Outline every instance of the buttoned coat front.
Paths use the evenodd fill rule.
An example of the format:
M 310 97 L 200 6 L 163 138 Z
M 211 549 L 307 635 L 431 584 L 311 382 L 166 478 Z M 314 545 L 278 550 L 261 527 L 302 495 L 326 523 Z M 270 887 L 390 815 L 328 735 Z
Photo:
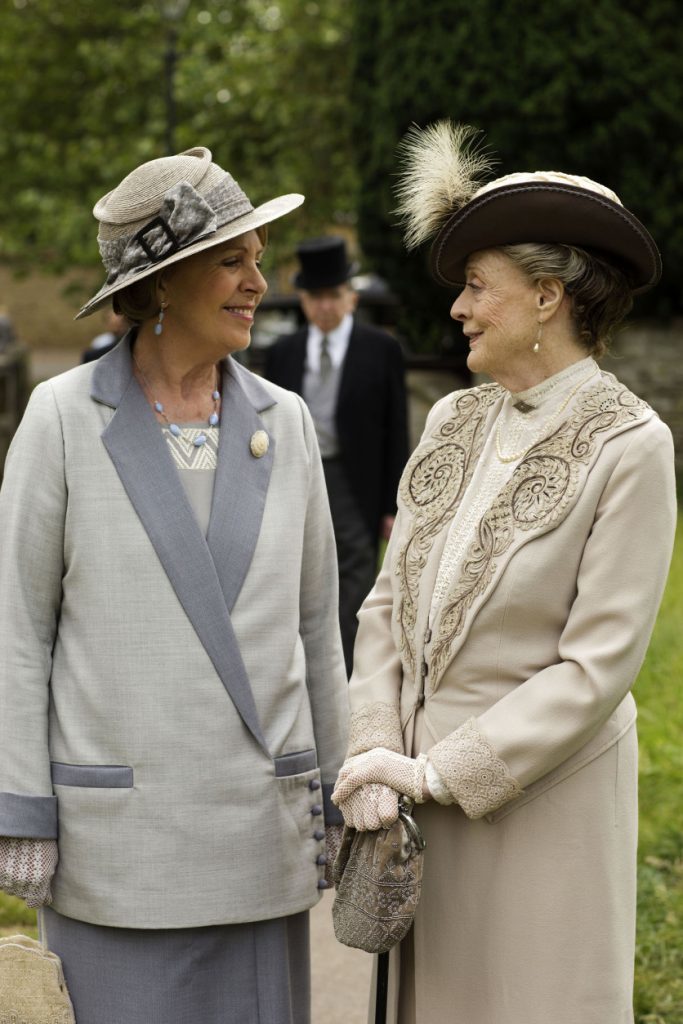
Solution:
M 414 811 L 427 839 L 422 898 L 410 938 L 392 952 L 390 1019 L 406 1024 L 464 1021 L 470 1024 L 622 1024 L 632 1021 L 637 805 L 635 705 L 630 691 L 645 653 L 667 573 L 675 525 L 672 436 L 655 414 L 607 374 L 578 393 L 554 432 L 522 456 L 509 481 L 481 518 L 462 564 L 429 626 L 434 584 L 450 524 L 500 410 L 504 390 L 493 384 L 448 396 L 432 410 L 422 441 L 409 461 L 399 488 L 399 513 L 383 570 L 361 611 L 351 692 L 353 753 L 380 744 L 412 755 L 426 751 L 458 798 L 456 805 L 425 804 Z
M 172 928 L 261 920 L 300 912 L 317 902 L 324 807 L 343 753 L 346 727 L 346 683 L 337 625 L 335 545 L 311 417 L 299 398 L 255 377 L 229 358 L 224 365 L 222 423 L 208 537 L 202 535 L 154 416 L 132 373 L 129 339 L 99 361 L 75 369 L 37 387 L 8 457 L 0 505 L 2 552 L 0 562 L 0 835 L 59 837 L 60 863 L 53 883 L 54 909 L 67 916 L 102 925 L 138 928 Z M 250 443 L 257 430 L 266 432 L 268 445 Z

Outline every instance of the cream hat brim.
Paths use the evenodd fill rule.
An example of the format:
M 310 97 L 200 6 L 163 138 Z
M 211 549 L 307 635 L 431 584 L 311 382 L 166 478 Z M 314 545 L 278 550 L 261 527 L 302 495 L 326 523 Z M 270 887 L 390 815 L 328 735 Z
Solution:
M 220 244 L 247 232 L 263 226 L 276 220 L 302 205 L 305 197 L 300 194 L 294 193 L 277 197 L 257 207 L 250 212 L 241 216 L 217 229 L 213 234 L 176 251 L 171 255 L 143 269 L 129 274 L 110 285 L 104 285 L 81 309 L 75 318 L 77 320 L 92 314 L 106 305 L 109 299 L 119 291 L 133 283 L 143 279 L 162 269 L 210 247 Z

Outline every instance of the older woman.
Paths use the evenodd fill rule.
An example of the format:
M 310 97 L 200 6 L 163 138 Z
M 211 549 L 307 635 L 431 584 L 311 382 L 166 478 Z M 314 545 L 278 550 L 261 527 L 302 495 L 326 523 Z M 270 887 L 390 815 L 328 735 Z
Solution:
M 0 886 L 42 909 L 42 935 L 61 957 L 79 1024 L 296 1023 L 309 1021 L 308 912 L 325 886 L 325 832 L 336 820 L 328 798 L 345 746 L 346 682 L 336 618 L 335 547 L 311 417 L 298 397 L 254 377 L 230 357 L 248 346 L 255 311 L 267 287 L 261 269 L 266 225 L 300 205 L 301 195 L 281 196 L 255 209 L 231 176 L 216 165 L 205 147 L 142 164 L 94 207 L 108 281 L 78 315 L 86 316 L 110 301 L 136 325 L 112 352 L 37 387 L 11 449 L 1 496 L 0 670 Z
M 465 284 L 450 310 L 469 343 L 468 367 L 494 380 L 447 396 L 435 406 L 400 484 L 399 513 L 382 573 L 361 610 L 353 679 L 350 751 L 334 795 L 350 825 L 370 830 L 395 820 L 398 791 L 418 801 L 415 816 L 426 838 L 423 894 L 413 929 L 391 956 L 388 1018 L 404 1024 L 624 1024 L 632 1020 L 637 812 L 635 706 L 630 690 L 644 656 L 667 574 L 676 520 L 671 435 L 651 408 L 595 364 L 610 331 L 631 306 L 631 295 L 654 285 L 660 274 L 659 255 L 647 231 L 608 188 L 583 178 L 556 173 L 515 174 L 479 187 L 473 176 L 481 159 L 466 145 L 468 133 L 444 123 L 410 137 L 402 203 L 413 242 L 436 230 L 431 252 L 433 273 L 443 285 Z

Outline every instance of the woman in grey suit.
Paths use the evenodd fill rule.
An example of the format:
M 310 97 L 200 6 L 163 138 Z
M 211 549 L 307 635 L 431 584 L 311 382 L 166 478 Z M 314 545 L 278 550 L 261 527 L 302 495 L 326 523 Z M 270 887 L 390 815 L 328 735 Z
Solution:
M 261 271 L 266 225 L 301 204 L 303 196 L 282 196 L 254 209 L 234 179 L 198 148 L 141 165 L 94 207 L 107 281 L 78 314 L 83 317 L 110 302 L 136 325 L 112 352 L 36 387 L 7 459 L 0 501 L 0 701 L 0 886 L 40 910 L 41 935 L 61 957 L 79 1024 L 304 1024 L 309 1020 L 308 911 L 325 887 L 326 845 L 340 825 L 328 798 L 346 745 L 346 681 L 338 627 L 334 542 L 315 433 L 301 399 L 255 377 L 230 357 L 248 346 L 255 310 L 267 287 Z
M 653 410 L 597 365 L 609 333 L 631 307 L 633 294 L 657 283 L 660 258 L 650 234 L 607 187 L 584 178 L 555 172 L 519 173 L 482 184 L 480 155 L 467 146 L 469 132 L 443 123 L 412 136 L 402 194 L 412 243 L 434 236 L 430 264 L 438 281 L 460 291 L 450 310 L 469 343 L 468 367 L 494 380 L 445 397 L 435 406 L 399 485 L 399 511 L 382 573 L 360 612 L 351 690 L 351 747 L 334 796 L 350 825 L 369 830 L 396 819 L 398 791 L 411 795 L 427 843 L 421 900 L 411 932 L 390 955 L 388 1020 L 400 1024 L 626 1024 L 632 1020 L 637 816 L 637 749 L 632 686 L 644 657 L 668 570 L 676 519 L 672 435 Z

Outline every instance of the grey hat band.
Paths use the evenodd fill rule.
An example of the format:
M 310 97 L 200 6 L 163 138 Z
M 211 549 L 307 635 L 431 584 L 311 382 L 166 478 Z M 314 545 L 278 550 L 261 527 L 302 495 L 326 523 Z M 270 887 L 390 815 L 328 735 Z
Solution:
M 263 227 L 300 206 L 305 197 L 297 193 L 278 196 L 255 207 L 231 175 L 211 160 L 211 151 L 204 147 L 195 147 L 180 154 L 151 160 L 134 169 L 119 184 L 96 203 L 93 212 L 99 223 L 98 242 L 107 277 L 105 282 L 79 312 L 76 319 L 89 315 L 113 299 L 116 293 L 166 267 L 180 262 L 202 251 Z
M 180 250 L 213 234 L 220 228 L 253 210 L 252 204 L 231 176 L 226 174 L 223 181 L 202 196 L 188 181 L 180 181 L 165 193 L 157 215 L 145 223 L 136 232 L 108 240 L 99 238 L 100 253 L 107 273 L 106 286 L 111 286 L 119 280 L 149 269 Z

